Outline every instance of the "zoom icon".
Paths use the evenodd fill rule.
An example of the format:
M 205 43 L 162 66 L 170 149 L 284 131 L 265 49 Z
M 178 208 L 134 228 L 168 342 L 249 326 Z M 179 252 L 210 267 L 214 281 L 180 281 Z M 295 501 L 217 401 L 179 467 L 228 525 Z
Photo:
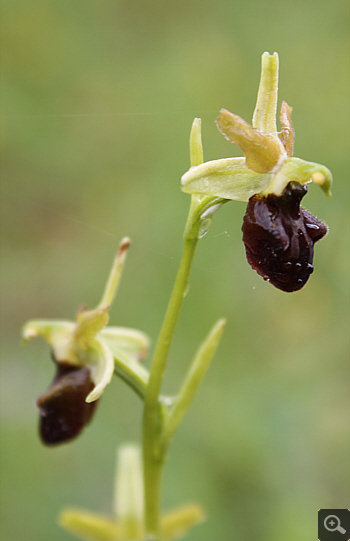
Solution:
M 340 540 L 345 541 L 350 541 L 350 509 L 320 509 L 318 512 L 318 541 L 336 541 Z

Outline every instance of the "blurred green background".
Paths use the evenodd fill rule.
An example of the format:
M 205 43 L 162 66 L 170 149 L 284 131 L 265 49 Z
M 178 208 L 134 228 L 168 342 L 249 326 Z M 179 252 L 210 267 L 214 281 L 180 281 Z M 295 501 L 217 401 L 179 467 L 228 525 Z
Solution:
M 349 5 L 347 0 L 251 1 L 247 0 L 56 1 L 1 1 L 2 31 L 2 141 L 5 148 L 1 181 L 2 227 L 1 258 L 2 299 L 1 428 L 2 541 L 68 540 L 73 538 L 55 524 L 61 507 L 75 505 L 110 514 L 116 445 L 140 438 L 141 403 L 118 379 L 107 388 L 93 422 L 75 443 L 53 449 L 44 448 L 38 439 L 36 397 L 47 388 L 54 373 L 47 345 L 40 341 L 20 347 L 20 326 L 31 317 L 72 318 L 78 306 L 85 302 L 91 307 L 98 301 L 120 238 L 127 233 L 133 241 L 118 297 L 111 314 L 111 324 L 140 328 L 156 339 L 177 268 L 189 199 L 179 188 L 180 177 L 189 167 L 188 138 L 193 117 L 202 117 L 205 160 L 241 154 L 220 135 L 213 122 L 222 106 L 251 121 L 260 75 L 260 55 L 266 50 L 280 54 L 280 98 L 292 105 L 296 133 L 295 156 L 327 165 L 334 172 L 334 196 L 330 202 L 316 186 L 311 186 L 304 205 L 330 225 L 330 235 L 316 246 L 314 274 L 303 291 L 288 295 L 265 283 L 246 263 L 240 230 L 245 204 L 229 203 L 215 216 L 210 230 L 198 247 L 191 280 L 170 356 L 164 391 L 174 393 L 197 346 L 215 320 L 226 315 L 228 322 L 224 339 L 197 398 L 174 441 L 165 472 L 164 509 L 189 501 L 200 501 L 207 509 L 208 521 L 191 532 L 189 541 L 309 541 L 316 538 L 318 508 L 349 507 L 349 289 L 348 285 L 349 59 Z

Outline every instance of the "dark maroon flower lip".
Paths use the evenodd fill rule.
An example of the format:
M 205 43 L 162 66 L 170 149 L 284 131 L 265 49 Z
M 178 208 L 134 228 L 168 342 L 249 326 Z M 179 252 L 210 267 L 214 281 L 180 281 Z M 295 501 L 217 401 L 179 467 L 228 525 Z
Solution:
M 94 386 L 88 367 L 74 366 L 68 363 L 55 361 L 57 370 L 53 381 L 47 392 L 40 396 L 37 400 L 37 405 L 40 411 L 40 423 L 39 430 L 41 438 L 44 444 L 51 446 L 67 442 L 77 437 L 81 432 L 85 425 L 89 423 L 93 415 L 98 401 L 87 403 L 85 399 Z
M 247 259 L 254 270 L 277 288 L 286 292 L 291 292 L 299 290 L 305 285 L 313 271 L 314 244 L 328 233 L 328 226 L 299 205 L 301 200 L 307 192 L 307 187 L 296 182 L 292 181 L 287 186 L 281 196 L 270 194 L 264 196 L 257 194 L 250 198 L 247 207 L 243 222 L 242 230 Z

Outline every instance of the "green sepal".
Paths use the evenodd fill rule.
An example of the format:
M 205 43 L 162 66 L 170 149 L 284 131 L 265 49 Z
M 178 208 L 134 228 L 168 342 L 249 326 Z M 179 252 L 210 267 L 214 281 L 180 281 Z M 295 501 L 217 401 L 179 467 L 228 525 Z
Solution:
M 252 126 L 265 133 L 277 133 L 276 119 L 278 92 L 278 84 L 279 58 L 276 52 L 271 55 L 267 52 L 264 52 L 261 59 L 261 74 L 256 105 L 253 116 Z
M 203 150 L 201 134 L 201 118 L 195 118 L 192 125 L 190 136 L 190 156 L 191 166 L 195 166 L 203 163 Z
M 70 337 L 75 327 L 73 322 L 65 320 L 30 320 L 22 327 L 22 338 L 24 343 L 35 338 L 40 336 L 46 340 L 51 346 L 57 341 Z
M 73 339 L 75 327 L 75 323 L 64 320 L 29 320 L 24 326 L 22 330 L 22 338 L 24 343 L 37 337 L 42 337 L 52 348 L 53 355 L 56 361 L 63 361 L 78 367 L 81 363 L 74 339 Z
M 251 196 L 264 190 L 270 183 L 272 179 L 272 172 L 263 174 L 253 171 L 246 166 L 245 158 L 227 158 L 210 161 L 191 168 L 182 176 L 181 182 L 183 191 L 191 194 L 201 194 L 231 200 L 248 201 Z

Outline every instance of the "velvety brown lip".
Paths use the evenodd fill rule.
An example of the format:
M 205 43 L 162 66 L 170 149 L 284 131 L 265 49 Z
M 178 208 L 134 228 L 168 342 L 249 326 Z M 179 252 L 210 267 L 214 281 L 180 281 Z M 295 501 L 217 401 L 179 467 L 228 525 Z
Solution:
M 54 445 L 66 442 L 78 436 L 84 427 L 91 419 L 97 404 L 97 401 L 86 403 L 85 399 L 94 386 L 90 374 L 90 370 L 85 367 L 76 367 L 64 362 L 56 363 L 57 370 L 55 377 L 48 391 L 38 398 L 37 402 L 40 412 L 40 425 L 39 430 L 42 441 L 47 445 Z
M 297 291 L 304 286 L 313 270 L 313 264 L 314 244 L 326 235 L 328 230 L 327 226 L 306 210 L 300 207 L 301 200 L 307 192 L 307 187 L 293 181 L 288 184 L 281 196 L 270 194 L 265 197 L 258 194 L 250 198 L 244 218 L 242 229 L 247 259 L 252 268 L 266 280 L 270 282 L 277 288 L 287 292 Z

